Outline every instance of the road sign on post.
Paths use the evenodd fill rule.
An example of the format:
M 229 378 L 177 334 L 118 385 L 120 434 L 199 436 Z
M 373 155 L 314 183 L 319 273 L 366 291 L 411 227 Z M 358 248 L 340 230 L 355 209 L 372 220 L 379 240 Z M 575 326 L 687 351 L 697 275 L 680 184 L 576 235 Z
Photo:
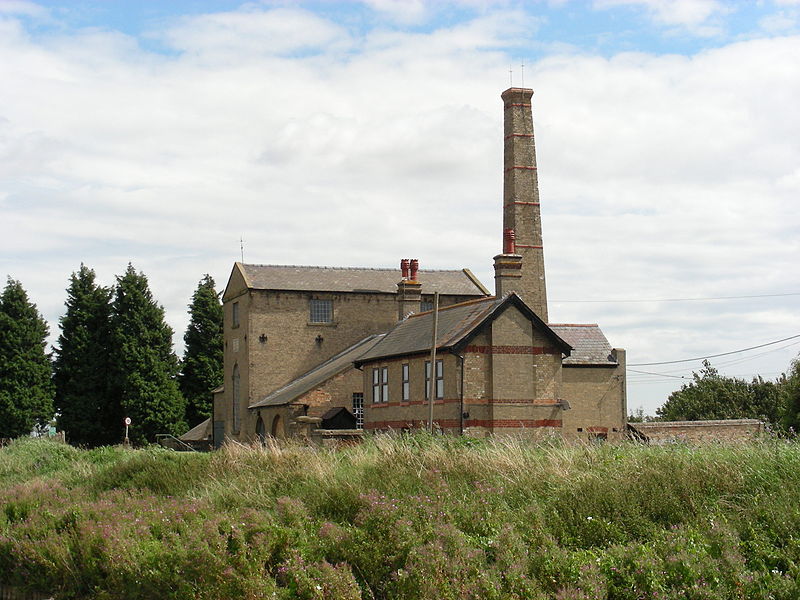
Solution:
M 127 416 L 124 420 L 125 428 L 125 434 L 124 443 L 125 445 L 129 445 L 129 425 L 130 427 L 132 420 L 128 417 Z

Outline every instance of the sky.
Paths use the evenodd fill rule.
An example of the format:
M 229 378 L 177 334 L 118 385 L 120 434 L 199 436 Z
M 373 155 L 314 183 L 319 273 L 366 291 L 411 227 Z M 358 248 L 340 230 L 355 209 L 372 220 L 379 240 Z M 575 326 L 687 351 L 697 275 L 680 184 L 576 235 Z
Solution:
M 146 274 L 155 297 L 164 307 L 180 355 L 190 296 L 206 272 L 223 288 L 235 262 L 397 268 L 402 257 L 418 258 L 422 269 L 469 268 L 493 290 L 492 258 L 502 248 L 502 91 L 511 86 L 531 86 L 551 322 L 600 324 L 611 344 L 628 350 L 628 408 L 651 414 L 702 365 L 695 358 L 723 354 L 710 360 L 725 376 L 777 378 L 800 352 L 800 193 L 800 0 L 613 0 L 489 1 L 364 0 L 360 2 L 241 2 L 217 0 L 53 1 L 0 0 L 0 275 L 19 279 L 50 325 L 52 343 L 57 338 L 70 274 L 83 263 L 95 270 L 101 284 L 111 285 L 129 263 Z

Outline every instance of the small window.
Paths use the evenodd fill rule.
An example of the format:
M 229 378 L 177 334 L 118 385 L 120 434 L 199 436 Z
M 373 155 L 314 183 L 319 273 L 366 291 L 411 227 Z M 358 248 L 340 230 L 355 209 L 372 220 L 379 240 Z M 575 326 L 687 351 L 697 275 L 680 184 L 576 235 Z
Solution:
M 311 299 L 310 304 L 310 322 L 315 323 L 333 323 L 333 301 L 329 300 Z
M 235 301 L 232 305 L 232 328 L 236 328 L 240 326 L 239 303 Z
M 423 312 L 428 311 L 432 311 L 433 309 L 433 302 L 428 300 L 422 300 L 420 303 L 420 311 Z
M 443 399 L 444 395 L 443 363 L 442 360 L 436 360 L 436 399 Z M 425 397 L 427 401 L 430 396 L 429 389 L 430 391 L 430 361 L 425 361 Z
M 352 398 L 352 402 L 353 414 L 356 419 L 356 427 L 359 429 L 363 429 L 364 417 L 364 393 L 353 393 Z
M 382 367 L 381 372 L 381 387 L 382 385 L 381 398 L 382 402 L 389 402 L 389 384 L 388 367 Z
M 406 402 L 410 400 L 410 394 L 409 371 L 409 366 L 406 362 L 406 364 L 402 364 L 402 400 Z
M 380 402 L 380 370 L 377 368 L 372 368 L 372 400 L 373 404 Z

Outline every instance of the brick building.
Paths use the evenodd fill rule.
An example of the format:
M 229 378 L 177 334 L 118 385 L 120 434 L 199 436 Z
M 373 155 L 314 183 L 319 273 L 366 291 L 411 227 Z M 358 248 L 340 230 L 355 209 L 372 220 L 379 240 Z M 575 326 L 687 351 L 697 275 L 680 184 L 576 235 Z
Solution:
M 420 271 L 416 261 L 403 260 L 400 270 L 235 264 L 223 296 L 225 326 L 224 385 L 214 392 L 213 436 L 217 445 L 227 438 L 248 442 L 261 437 L 306 434 L 321 423 L 350 423 L 339 408 L 350 410 L 358 426 L 370 430 L 411 429 L 425 425 L 428 418 L 427 386 L 434 377 L 434 423 L 444 431 L 480 436 L 506 433 L 590 438 L 623 437 L 626 419 L 625 352 L 611 347 L 596 324 L 549 324 L 530 89 L 514 88 L 504 91 L 504 129 L 503 252 L 494 257 L 495 296 L 468 270 Z M 430 365 L 433 293 L 439 294 L 437 360 L 432 370 Z

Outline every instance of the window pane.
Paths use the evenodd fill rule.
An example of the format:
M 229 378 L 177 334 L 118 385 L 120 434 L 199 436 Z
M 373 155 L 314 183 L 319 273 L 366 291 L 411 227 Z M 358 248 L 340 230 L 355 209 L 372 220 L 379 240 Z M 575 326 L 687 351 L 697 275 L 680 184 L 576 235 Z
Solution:
M 424 390 L 425 399 L 428 400 L 430 396 L 430 362 L 426 360 L 425 365 L 425 392 Z
M 232 327 L 239 327 L 239 302 L 234 302 L 232 306 Z
M 364 397 L 362 393 L 353 393 L 352 401 L 353 405 L 353 414 L 356 419 L 356 427 L 359 429 L 363 429 L 363 422 L 364 408 L 363 410 Z
M 333 300 L 326 300 L 312 299 L 310 302 L 310 321 L 314 323 L 329 323 L 333 321 Z

